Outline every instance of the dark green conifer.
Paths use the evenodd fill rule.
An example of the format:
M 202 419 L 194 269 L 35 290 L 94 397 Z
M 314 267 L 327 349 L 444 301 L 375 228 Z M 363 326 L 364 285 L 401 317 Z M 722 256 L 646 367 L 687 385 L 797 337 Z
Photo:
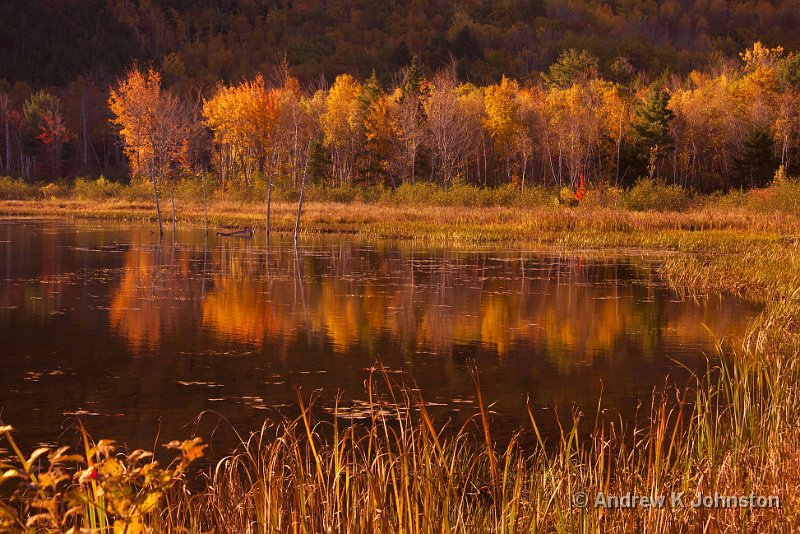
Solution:
M 762 128 L 757 128 L 750 131 L 744 142 L 741 153 L 733 162 L 733 176 L 731 182 L 732 187 L 741 188 L 764 187 L 769 184 L 779 163 L 774 156 L 774 142 L 769 132 Z

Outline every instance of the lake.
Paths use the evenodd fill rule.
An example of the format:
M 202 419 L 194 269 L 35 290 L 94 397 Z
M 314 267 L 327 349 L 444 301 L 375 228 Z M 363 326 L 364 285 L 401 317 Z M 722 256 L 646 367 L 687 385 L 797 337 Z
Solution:
M 558 433 L 554 413 L 568 420 L 573 409 L 593 417 L 601 394 L 603 409 L 626 421 L 645 418 L 653 391 L 688 382 L 690 369 L 705 370 L 717 338 L 742 335 L 760 307 L 725 295 L 682 299 L 658 277 L 658 255 L 544 252 L 500 247 L 469 249 L 331 235 L 305 237 L 296 251 L 289 236 L 276 236 L 268 251 L 262 234 L 252 239 L 211 235 L 206 238 L 202 230 L 182 230 L 159 243 L 150 226 L 130 223 L 0 220 L 0 420 L 17 428 L 16 436 L 25 446 L 75 440 L 74 423 L 79 417 L 96 438 L 114 438 L 134 447 L 152 447 L 154 442 L 189 436 L 195 427 L 222 455 L 236 442 L 231 427 L 243 434 L 259 429 L 265 419 L 298 414 L 297 392 L 307 399 L 317 391 L 316 409 L 323 418 L 337 404 L 347 407 L 365 399 L 364 382 L 379 361 L 396 381 L 415 382 L 439 424 L 461 425 L 475 413 L 473 369 L 477 370 L 486 402 L 493 403 L 493 421 L 499 435 L 508 435 L 528 422 L 526 404 L 530 404 L 547 437 Z

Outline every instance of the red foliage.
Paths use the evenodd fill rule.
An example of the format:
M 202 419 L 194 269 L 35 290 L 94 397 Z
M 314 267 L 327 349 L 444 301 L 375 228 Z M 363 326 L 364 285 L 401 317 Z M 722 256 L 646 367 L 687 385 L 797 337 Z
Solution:
M 56 115 L 42 114 L 42 123 L 40 126 L 40 134 L 36 137 L 45 145 L 61 144 L 70 140 L 74 135 L 69 131 L 63 123 L 61 115 L 57 113 Z
M 580 183 L 579 187 L 575 193 L 575 199 L 579 201 L 579 202 L 583 200 L 586 194 L 585 181 L 583 173 L 580 173 Z

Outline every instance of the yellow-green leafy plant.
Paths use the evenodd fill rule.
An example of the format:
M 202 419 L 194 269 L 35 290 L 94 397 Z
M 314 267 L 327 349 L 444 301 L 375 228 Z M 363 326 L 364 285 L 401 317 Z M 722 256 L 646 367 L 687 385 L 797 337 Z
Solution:
M 25 456 L 12 436 L 13 427 L 0 425 L 0 434 L 4 436 L 13 454 L 11 458 L 0 461 L 0 484 L 11 487 L 0 501 L 0 532 L 16 533 L 107 532 L 131 534 L 146 532 L 152 515 L 157 514 L 166 494 L 175 483 L 183 479 L 187 469 L 192 462 L 202 457 L 205 446 L 200 438 L 170 442 L 165 447 L 179 451 L 177 458 L 166 468 L 159 465 L 151 452 L 136 450 L 125 454 L 114 441 L 102 440 L 93 444 L 85 430 L 81 429 L 84 445 L 84 454 L 70 453 L 68 447 L 39 447 L 30 456 Z

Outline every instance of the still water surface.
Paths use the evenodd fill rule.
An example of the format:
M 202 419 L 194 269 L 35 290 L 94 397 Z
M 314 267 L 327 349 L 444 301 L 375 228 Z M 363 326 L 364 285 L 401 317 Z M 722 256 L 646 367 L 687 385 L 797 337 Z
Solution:
M 211 439 L 218 455 L 234 443 L 230 425 L 244 434 L 260 427 L 265 418 L 297 414 L 296 389 L 306 396 L 320 389 L 319 409 L 331 408 L 338 394 L 344 406 L 363 399 L 368 369 L 378 361 L 391 370 L 410 373 L 440 422 L 461 423 L 474 413 L 472 367 L 477 367 L 486 401 L 493 402 L 497 432 L 509 433 L 526 423 L 525 402 L 530 402 L 547 435 L 556 433 L 553 412 L 568 417 L 572 408 L 593 414 L 601 392 L 605 408 L 627 420 L 643 417 L 653 390 L 686 383 L 689 368 L 704 369 L 717 337 L 741 335 L 759 309 L 727 295 L 685 300 L 667 288 L 657 275 L 657 256 L 560 254 L 502 249 L 468 251 L 400 242 L 329 236 L 304 239 L 296 253 L 289 238 L 278 238 L 267 253 L 264 241 L 202 235 L 202 231 L 185 230 L 159 244 L 149 227 L 102 223 L 0 220 L 0 420 L 17 428 L 17 437 L 28 446 L 54 442 L 79 416 L 96 437 L 112 437 L 135 447 L 151 447 L 158 431 L 161 441 L 190 435 L 194 417 L 208 410 L 198 430 Z

